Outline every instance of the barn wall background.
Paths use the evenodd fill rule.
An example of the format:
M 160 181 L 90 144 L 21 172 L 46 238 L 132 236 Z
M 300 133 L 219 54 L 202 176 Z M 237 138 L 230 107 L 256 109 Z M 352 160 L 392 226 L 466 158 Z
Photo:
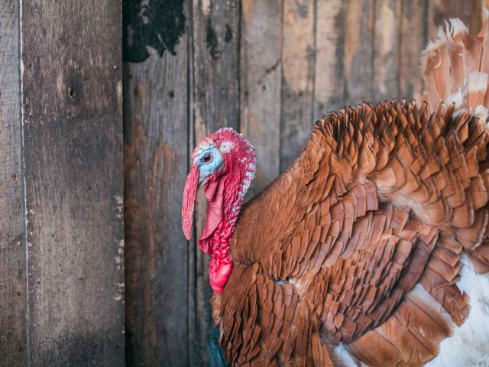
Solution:
M 415 88 L 421 88 L 418 66 L 420 53 L 429 38 L 434 39 L 437 26 L 450 17 L 459 17 L 475 32 L 480 26 L 480 5 L 489 5 L 487 0 L 29 0 L 0 0 L 0 367 L 81 366 L 136 367 L 144 366 L 183 367 L 206 365 L 205 338 L 211 323 L 208 257 L 199 250 L 196 241 L 187 242 L 181 228 L 182 193 L 193 147 L 205 136 L 227 125 L 243 133 L 257 149 L 259 171 L 247 198 L 257 194 L 294 160 L 307 140 L 314 121 L 330 111 L 346 105 L 385 98 L 411 97 Z M 198 197 L 195 234 L 202 232 L 205 216 L 205 199 Z
M 0 0 L 0 366 L 10 367 L 73 366 L 125 366 L 124 284 L 123 169 L 122 110 L 122 3 L 118 0 L 34 0 L 30 1 Z
M 188 244 L 181 229 L 181 209 L 183 188 L 190 163 L 189 158 L 194 146 L 204 137 L 222 127 L 229 126 L 241 132 L 256 148 L 258 159 L 257 176 L 247 197 L 252 197 L 266 186 L 296 158 L 307 140 L 314 122 L 329 111 L 364 101 L 376 101 L 382 98 L 411 97 L 415 88 L 420 88 L 419 56 L 427 41 L 435 38 L 437 27 L 450 17 L 460 17 L 473 32 L 479 29 L 482 0 L 236 0 L 150 1 L 124 0 L 124 106 L 126 274 L 127 366 L 204 366 L 206 360 L 205 337 L 211 324 L 210 289 L 208 277 L 209 256 L 199 250 L 195 240 Z M 205 200 L 201 195 L 196 208 L 196 235 L 200 235 L 205 219 Z

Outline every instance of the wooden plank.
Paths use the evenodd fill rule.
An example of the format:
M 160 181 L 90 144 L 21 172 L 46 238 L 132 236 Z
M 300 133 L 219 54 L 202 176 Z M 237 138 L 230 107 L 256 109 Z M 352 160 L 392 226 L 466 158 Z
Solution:
M 466 1 L 462 3 L 463 11 L 469 18 L 468 24 L 469 32 L 474 35 L 478 33 L 481 28 L 482 24 L 482 6 L 487 8 L 489 4 L 489 0 L 474 0 L 470 1 Z
M 23 266 L 24 250 L 23 231 L 21 169 L 20 106 L 19 89 L 20 81 L 19 66 L 18 1 L 2 1 L 0 5 L 0 162 L 0 228 L 0 367 L 26 366 L 25 300 L 25 290 Z
M 314 120 L 313 114 L 314 96 L 315 44 L 315 13 L 314 0 L 284 0 L 283 19 L 282 86 L 281 91 L 281 131 L 280 154 L 280 171 L 284 171 L 298 156 L 305 145 L 311 132 L 311 127 Z
M 428 24 L 428 34 L 429 40 L 437 40 L 437 31 L 439 26 L 444 26 L 446 21 L 457 16 L 455 7 L 457 0 L 432 0 L 428 2 L 428 11 L 429 11 L 427 20 Z
M 239 0 L 193 0 L 193 37 L 194 97 L 195 131 L 197 141 L 225 126 L 239 130 Z
M 409 100 L 414 97 L 414 91 L 422 92 L 424 87 L 420 69 L 420 56 L 428 41 L 428 30 L 427 17 L 428 7 L 425 0 L 402 1 L 401 30 L 401 41 L 399 74 L 400 84 L 400 96 Z
M 400 41 L 401 31 L 401 0 L 376 0 L 375 5 L 374 44 L 374 83 L 375 87 L 374 94 L 374 98 L 372 102 L 376 102 L 381 99 L 386 99 L 390 100 L 399 97 L 400 93 L 399 82 L 399 71 L 400 53 L 401 45 Z
M 22 109 L 25 208 L 26 212 L 26 260 L 28 344 L 29 366 L 124 366 L 124 263 L 122 144 L 121 15 L 120 0 L 57 1 L 51 0 L 37 1 L 21 1 Z
M 345 46 L 344 64 L 345 86 L 345 104 L 350 105 L 354 105 L 362 103 L 362 101 L 371 101 L 375 102 L 374 94 L 373 45 L 374 5 L 374 0 L 346 0 L 346 22 L 344 26 L 346 31 L 344 42 Z
M 333 0 L 329 1 L 318 1 L 316 5 L 316 62 L 314 82 L 315 102 L 313 118 L 317 120 L 332 111 L 338 110 L 344 107 L 344 86 L 343 59 L 344 55 L 345 19 L 345 13 L 346 7 L 343 0 Z
M 192 13 L 192 72 L 193 78 L 190 83 L 192 88 L 192 120 L 191 133 L 193 137 L 190 150 L 206 136 L 225 126 L 239 130 L 240 109 L 239 104 L 239 75 L 240 9 L 238 0 L 193 0 Z M 194 312 L 189 313 L 189 366 L 205 366 L 208 358 L 205 339 L 212 322 L 210 302 L 212 294 L 209 282 L 209 256 L 199 249 L 196 240 L 202 232 L 205 222 L 206 200 L 202 190 L 197 197 L 195 208 L 195 234 L 190 252 L 190 287 L 194 290 L 190 294 L 189 306 Z
M 141 18 L 141 4 L 139 0 L 124 6 L 134 5 L 136 8 L 125 8 L 124 26 L 130 29 L 124 40 L 124 130 L 125 202 L 126 274 L 127 366 L 188 366 L 189 340 L 187 319 L 189 311 L 188 304 L 188 246 L 181 227 L 182 194 L 188 167 L 188 75 L 189 57 L 187 48 L 188 34 L 184 24 L 189 20 L 188 5 L 164 3 L 149 8 L 145 14 L 147 21 Z M 151 39 L 162 38 L 169 34 L 174 36 L 161 45 L 151 43 Z M 134 34 L 133 29 L 139 30 L 140 34 Z M 142 37 L 144 33 L 151 37 Z M 163 50 L 160 57 L 158 50 Z
M 240 61 L 241 79 L 240 84 L 241 98 L 241 130 L 243 134 L 254 146 L 258 158 L 256 176 L 248 192 L 247 198 L 251 198 L 261 191 L 278 176 L 280 160 L 280 95 L 282 68 L 281 63 L 281 40 L 282 0 L 272 0 L 267 2 L 252 0 L 242 0 L 241 32 L 241 52 Z

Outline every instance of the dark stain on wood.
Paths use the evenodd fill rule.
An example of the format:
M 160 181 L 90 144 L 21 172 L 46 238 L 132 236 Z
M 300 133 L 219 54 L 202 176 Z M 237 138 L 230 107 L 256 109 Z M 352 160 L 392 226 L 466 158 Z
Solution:
M 180 37 L 184 34 L 186 17 L 183 11 L 184 7 L 183 0 L 150 0 L 146 2 L 142 0 L 123 0 L 123 57 L 125 62 L 141 62 L 150 57 L 149 46 L 156 51 L 161 58 L 166 50 L 172 55 L 176 55 L 176 46 L 179 42 Z
M 218 42 L 217 35 L 212 26 L 212 22 L 211 18 L 208 18 L 207 20 L 206 35 L 206 39 L 207 47 L 211 56 L 214 60 L 218 59 L 220 54 L 220 51 L 218 51 Z
M 231 42 L 231 41 L 233 37 L 233 33 L 231 28 L 228 23 L 226 25 L 225 42 L 227 43 Z
M 224 46 L 220 48 L 218 36 L 216 32 L 213 28 L 212 23 L 212 19 L 209 17 L 207 20 L 206 35 L 206 39 L 207 47 L 212 58 L 212 59 L 217 60 L 220 56 L 225 50 L 227 44 L 231 42 L 233 38 L 233 32 L 229 24 L 225 24 Z

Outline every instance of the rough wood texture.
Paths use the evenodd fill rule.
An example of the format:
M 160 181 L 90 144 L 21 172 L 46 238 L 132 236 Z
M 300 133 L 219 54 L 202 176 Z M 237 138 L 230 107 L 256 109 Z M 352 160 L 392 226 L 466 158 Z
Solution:
M 24 250 L 22 209 L 23 205 L 21 187 L 21 142 L 20 133 L 19 62 L 18 3 L 14 1 L 2 1 L 0 5 L 0 162 L 0 313 L 0 366 L 5 367 L 26 365 L 25 299 L 25 289 L 23 265 Z
M 401 4 L 401 0 L 377 0 L 375 3 L 374 45 L 374 83 L 375 87 L 374 94 L 374 100 L 399 98 L 399 72 L 400 50 Z
M 278 176 L 280 165 L 280 91 L 282 79 L 281 53 L 282 49 L 282 0 L 263 1 L 257 0 L 242 0 L 241 30 L 240 83 L 241 131 L 248 140 L 252 141 L 257 154 L 263 157 L 257 165 L 256 177 L 247 195 L 250 199 L 262 190 Z
M 176 37 L 168 43 L 174 46 L 164 51 L 161 58 L 155 48 L 139 38 L 125 39 L 125 44 L 130 43 L 134 49 L 145 49 L 150 56 L 141 62 L 133 63 L 132 53 L 125 47 L 124 84 L 124 136 L 126 264 L 126 290 L 127 362 L 127 366 L 188 366 L 190 346 L 187 322 L 189 309 L 188 294 L 188 271 L 189 264 L 188 249 L 185 238 L 180 228 L 180 208 L 182 204 L 182 183 L 186 178 L 188 157 L 188 65 L 189 59 L 187 46 L 188 30 L 182 35 L 178 31 L 189 15 L 188 8 L 176 5 L 162 8 L 149 7 L 147 28 L 156 33 L 160 31 L 159 20 L 166 13 L 173 13 L 178 20 L 174 24 L 165 18 L 164 29 Z M 125 20 L 129 27 L 137 27 L 138 19 Z
M 192 123 L 191 130 L 193 134 L 190 150 L 204 137 L 222 127 L 229 126 L 239 131 L 240 110 L 239 105 L 239 70 L 240 14 L 240 0 L 193 0 L 192 11 L 192 44 L 193 53 L 192 71 L 193 75 L 192 86 Z M 190 254 L 192 266 L 190 280 L 195 290 L 190 299 L 195 315 L 191 315 L 191 329 L 190 366 L 196 366 L 203 365 L 207 359 L 207 354 L 205 338 L 210 328 L 211 320 L 211 310 L 209 302 L 212 293 L 209 283 L 209 256 L 199 250 L 196 241 L 192 241 Z M 200 195 L 196 203 L 196 232 L 201 234 L 204 224 L 206 208 L 204 196 Z M 180 185 L 183 192 L 184 179 Z
M 284 0 L 283 7 L 283 36 L 282 67 L 281 110 L 280 171 L 285 170 L 297 157 L 307 140 L 314 120 L 313 113 L 313 95 L 315 60 L 314 43 L 315 10 L 313 0 Z
M 346 16 L 345 12 L 346 8 L 345 4 L 343 0 L 335 0 L 331 1 L 316 1 L 315 28 L 315 37 L 316 61 L 314 79 L 314 102 L 313 119 L 318 120 L 329 112 L 343 107 L 344 101 L 344 66 L 343 61 L 345 49 L 344 39 L 346 30 L 344 26 Z
M 424 88 L 423 82 L 421 77 L 419 60 L 421 53 L 428 41 L 428 24 L 426 23 L 428 10 L 427 2 L 424 0 L 414 0 L 412 1 L 403 1 L 401 12 L 401 30 L 399 54 L 399 83 L 400 93 L 399 97 L 409 99 L 413 96 L 415 91 L 421 92 Z
M 193 0 L 193 46 L 194 50 L 193 59 L 195 132 L 197 140 L 222 127 L 227 126 L 239 129 L 239 72 L 240 4 L 237 0 L 228 1 L 224 0 L 207 1 L 203 0 Z
M 345 51 L 344 60 L 344 75 L 345 85 L 343 105 L 355 104 L 364 101 L 374 100 L 374 72 L 373 68 L 374 42 L 374 37 L 373 33 L 374 25 L 374 0 L 346 0 L 346 15 L 345 25 L 346 30 L 344 42 Z
M 25 218 L 28 343 L 29 365 L 33 367 L 53 365 L 88 366 L 124 366 L 124 256 L 122 151 L 121 4 L 118 0 L 64 1 L 43 0 L 22 2 L 21 36 L 22 44 L 22 116 L 24 163 Z

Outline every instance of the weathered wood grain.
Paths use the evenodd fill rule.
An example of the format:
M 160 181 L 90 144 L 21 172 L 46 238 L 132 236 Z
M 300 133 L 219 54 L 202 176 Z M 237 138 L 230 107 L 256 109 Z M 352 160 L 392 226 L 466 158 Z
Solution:
M 316 24 L 315 30 L 316 58 L 314 80 L 314 106 L 313 119 L 317 120 L 330 112 L 344 107 L 344 82 L 343 67 L 344 47 L 346 7 L 343 0 L 333 0 L 329 1 L 317 1 L 316 6 L 315 22 Z
M 401 40 L 401 0 L 376 0 L 375 5 L 374 44 L 373 42 L 374 52 L 374 98 L 372 102 L 376 102 L 381 99 L 389 99 L 398 98 L 400 94 L 399 81 L 399 71 Z
M 19 62 L 18 5 L 17 1 L 2 1 L 0 5 L 0 162 L 0 313 L 0 367 L 26 366 L 25 298 L 25 290 L 23 264 L 24 252 L 22 207 L 21 153 L 20 116 L 20 106 L 19 87 L 20 83 Z
M 428 24 L 426 24 L 428 8 L 426 0 L 414 0 L 412 1 L 403 1 L 401 13 L 401 37 L 399 66 L 400 93 L 399 97 L 409 99 L 413 98 L 415 91 L 422 92 L 424 89 L 423 81 L 421 77 L 420 66 L 420 56 L 428 41 Z
M 348 105 L 361 103 L 363 101 L 374 101 L 374 85 L 373 54 L 374 0 L 346 0 L 346 20 L 344 25 L 346 32 L 344 42 L 345 46 L 344 65 L 345 91 L 344 89 L 344 103 Z
M 193 0 L 193 60 L 195 131 L 197 141 L 209 134 L 213 133 L 221 127 L 228 126 L 238 130 L 239 126 L 239 16 L 240 9 L 238 0 Z
M 28 346 L 29 366 L 124 366 L 124 259 L 122 150 L 121 3 L 117 0 L 58 1 L 50 0 L 21 2 L 22 78 L 22 115 L 26 230 L 26 259 Z
M 166 3 L 164 7 L 150 7 L 146 16 L 152 21 L 145 24 L 148 32 L 161 36 L 160 32 L 170 32 L 175 38 L 168 41 L 172 47 L 165 49 L 160 57 L 155 45 L 145 43 L 145 38 L 124 39 L 125 47 L 130 42 L 132 49 L 124 48 L 124 83 L 124 151 L 126 262 L 127 366 L 189 366 L 188 293 L 188 271 L 189 263 L 187 242 L 181 228 L 182 193 L 187 172 L 188 156 L 188 74 L 189 58 L 187 48 L 188 30 L 181 27 L 189 18 L 188 7 Z M 146 50 L 149 56 L 142 61 L 132 56 L 135 49 Z M 139 26 L 138 12 L 132 20 L 125 19 L 125 23 L 130 28 Z M 165 13 L 173 14 L 179 20 L 173 23 L 165 17 Z
M 201 139 L 223 127 L 227 126 L 239 131 L 240 108 L 239 103 L 239 80 L 240 4 L 239 0 L 193 0 L 192 13 L 192 89 L 192 121 L 191 132 L 194 138 L 190 145 L 191 151 Z M 191 366 L 204 366 L 208 357 L 206 347 L 205 338 L 212 322 L 210 300 L 212 293 L 209 282 L 208 270 L 210 257 L 198 248 L 196 239 L 200 236 L 205 223 L 206 201 L 202 191 L 196 199 L 195 216 L 196 228 L 190 256 L 191 267 L 190 276 L 191 287 L 196 290 L 191 295 L 189 306 L 196 312 L 190 316 L 189 335 L 190 340 L 189 355 Z
M 311 132 L 311 127 L 314 120 L 313 114 L 315 55 L 315 36 L 314 29 L 315 25 L 314 0 L 284 0 L 283 13 L 283 40 L 282 63 L 281 112 L 280 171 L 284 171 L 298 156 L 305 144 Z
M 282 0 L 273 0 L 265 2 L 256 0 L 243 0 L 241 21 L 240 90 L 241 130 L 243 134 L 254 146 L 258 157 L 256 176 L 248 192 L 247 197 L 251 198 L 261 191 L 278 176 L 280 166 L 280 93 L 282 73 L 281 59 L 282 37 L 281 31 L 282 9 Z

